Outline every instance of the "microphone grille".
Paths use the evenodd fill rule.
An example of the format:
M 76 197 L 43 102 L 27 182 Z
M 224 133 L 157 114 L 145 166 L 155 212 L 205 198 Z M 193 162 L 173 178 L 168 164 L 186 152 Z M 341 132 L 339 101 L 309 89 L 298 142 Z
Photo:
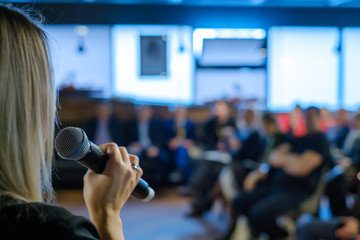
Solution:
M 73 127 L 66 127 L 60 131 L 57 135 L 55 139 L 55 148 L 60 157 L 64 159 L 73 160 L 79 160 L 85 156 L 89 150 L 90 144 L 88 139 L 85 133 L 81 128 Z

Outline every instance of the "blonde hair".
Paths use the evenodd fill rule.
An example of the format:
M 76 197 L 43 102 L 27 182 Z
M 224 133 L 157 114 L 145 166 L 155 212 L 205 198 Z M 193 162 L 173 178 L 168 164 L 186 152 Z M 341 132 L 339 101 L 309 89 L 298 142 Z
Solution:
M 26 201 L 42 201 L 51 199 L 53 191 L 51 184 L 51 164 L 53 152 L 53 140 L 56 105 L 55 95 L 47 48 L 45 32 L 26 14 L 20 10 L 13 7 L 0 4 L 0 134 L 1 138 L 0 151 L 0 195 L 6 195 Z

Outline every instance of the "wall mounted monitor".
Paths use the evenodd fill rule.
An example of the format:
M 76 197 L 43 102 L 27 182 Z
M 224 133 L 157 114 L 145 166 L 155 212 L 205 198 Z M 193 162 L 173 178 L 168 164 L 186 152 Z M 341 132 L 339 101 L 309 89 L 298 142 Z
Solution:
M 279 111 L 288 111 L 298 104 L 304 108 L 312 105 L 336 110 L 339 106 L 339 88 L 338 84 L 339 74 L 339 30 L 334 27 L 273 27 L 269 29 L 268 40 L 268 86 L 267 105 L 270 110 Z
M 194 30 L 194 55 L 197 60 L 198 65 L 206 67 L 227 67 L 240 66 L 257 67 L 265 65 L 266 53 L 266 39 L 265 41 L 266 34 L 263 29 L 204 29 L 200 28 Z
M 189 105 L 193 103 L 193 78 L 194 68 L 192 52 L 192 28 L 187 26 L 151 25 L 115 25 L 112 29 L 112 38 L 113 94 L 116 97 L 125 99 L 136 102 L 140 102 L 156 104 L 184 104 Z
M 48 32 L 51 50 L 51 59 L 53 63 L 55 83 L 60 92 L 60 96 L 80 96 L 94 98 L 107 98 L 111 97 L 110 66 L 110 25 L 48 25 L 45 30 Z
M 167 75 L 167 39 L 162 36 L 140 36 L 140 68 L 141 72 L 140 75 L 143 76 Z

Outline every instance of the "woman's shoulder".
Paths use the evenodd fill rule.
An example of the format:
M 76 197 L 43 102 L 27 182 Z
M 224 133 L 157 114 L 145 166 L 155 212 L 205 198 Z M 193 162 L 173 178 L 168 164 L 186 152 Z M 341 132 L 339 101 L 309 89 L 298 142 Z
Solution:
M 0 224 L 2 227 L 0 231 L 0 239 L 19 239 L 24 237 L 38 239 L 99 239 L 96 229 L 90 221 L 83 217 L 74 215 L 64 208 L 44 203 L 27 203 L 16 200 L 5 201 L 2 198 L 0 205 Z

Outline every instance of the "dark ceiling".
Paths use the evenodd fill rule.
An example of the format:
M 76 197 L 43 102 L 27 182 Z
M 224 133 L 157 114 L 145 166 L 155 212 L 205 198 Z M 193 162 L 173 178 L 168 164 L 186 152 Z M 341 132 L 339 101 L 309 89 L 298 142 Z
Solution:
M 243 6 L 250 7 L 248 6 L 260 7 L 258 6 L 265 7 L 353 7 L 360 8 L 360 0 L 20 0 L 18 1 L 9 1 L 7 2 L 36 3 L 87 3 L 110 4 L 146 4 L 169 5 L 199 6 Z

